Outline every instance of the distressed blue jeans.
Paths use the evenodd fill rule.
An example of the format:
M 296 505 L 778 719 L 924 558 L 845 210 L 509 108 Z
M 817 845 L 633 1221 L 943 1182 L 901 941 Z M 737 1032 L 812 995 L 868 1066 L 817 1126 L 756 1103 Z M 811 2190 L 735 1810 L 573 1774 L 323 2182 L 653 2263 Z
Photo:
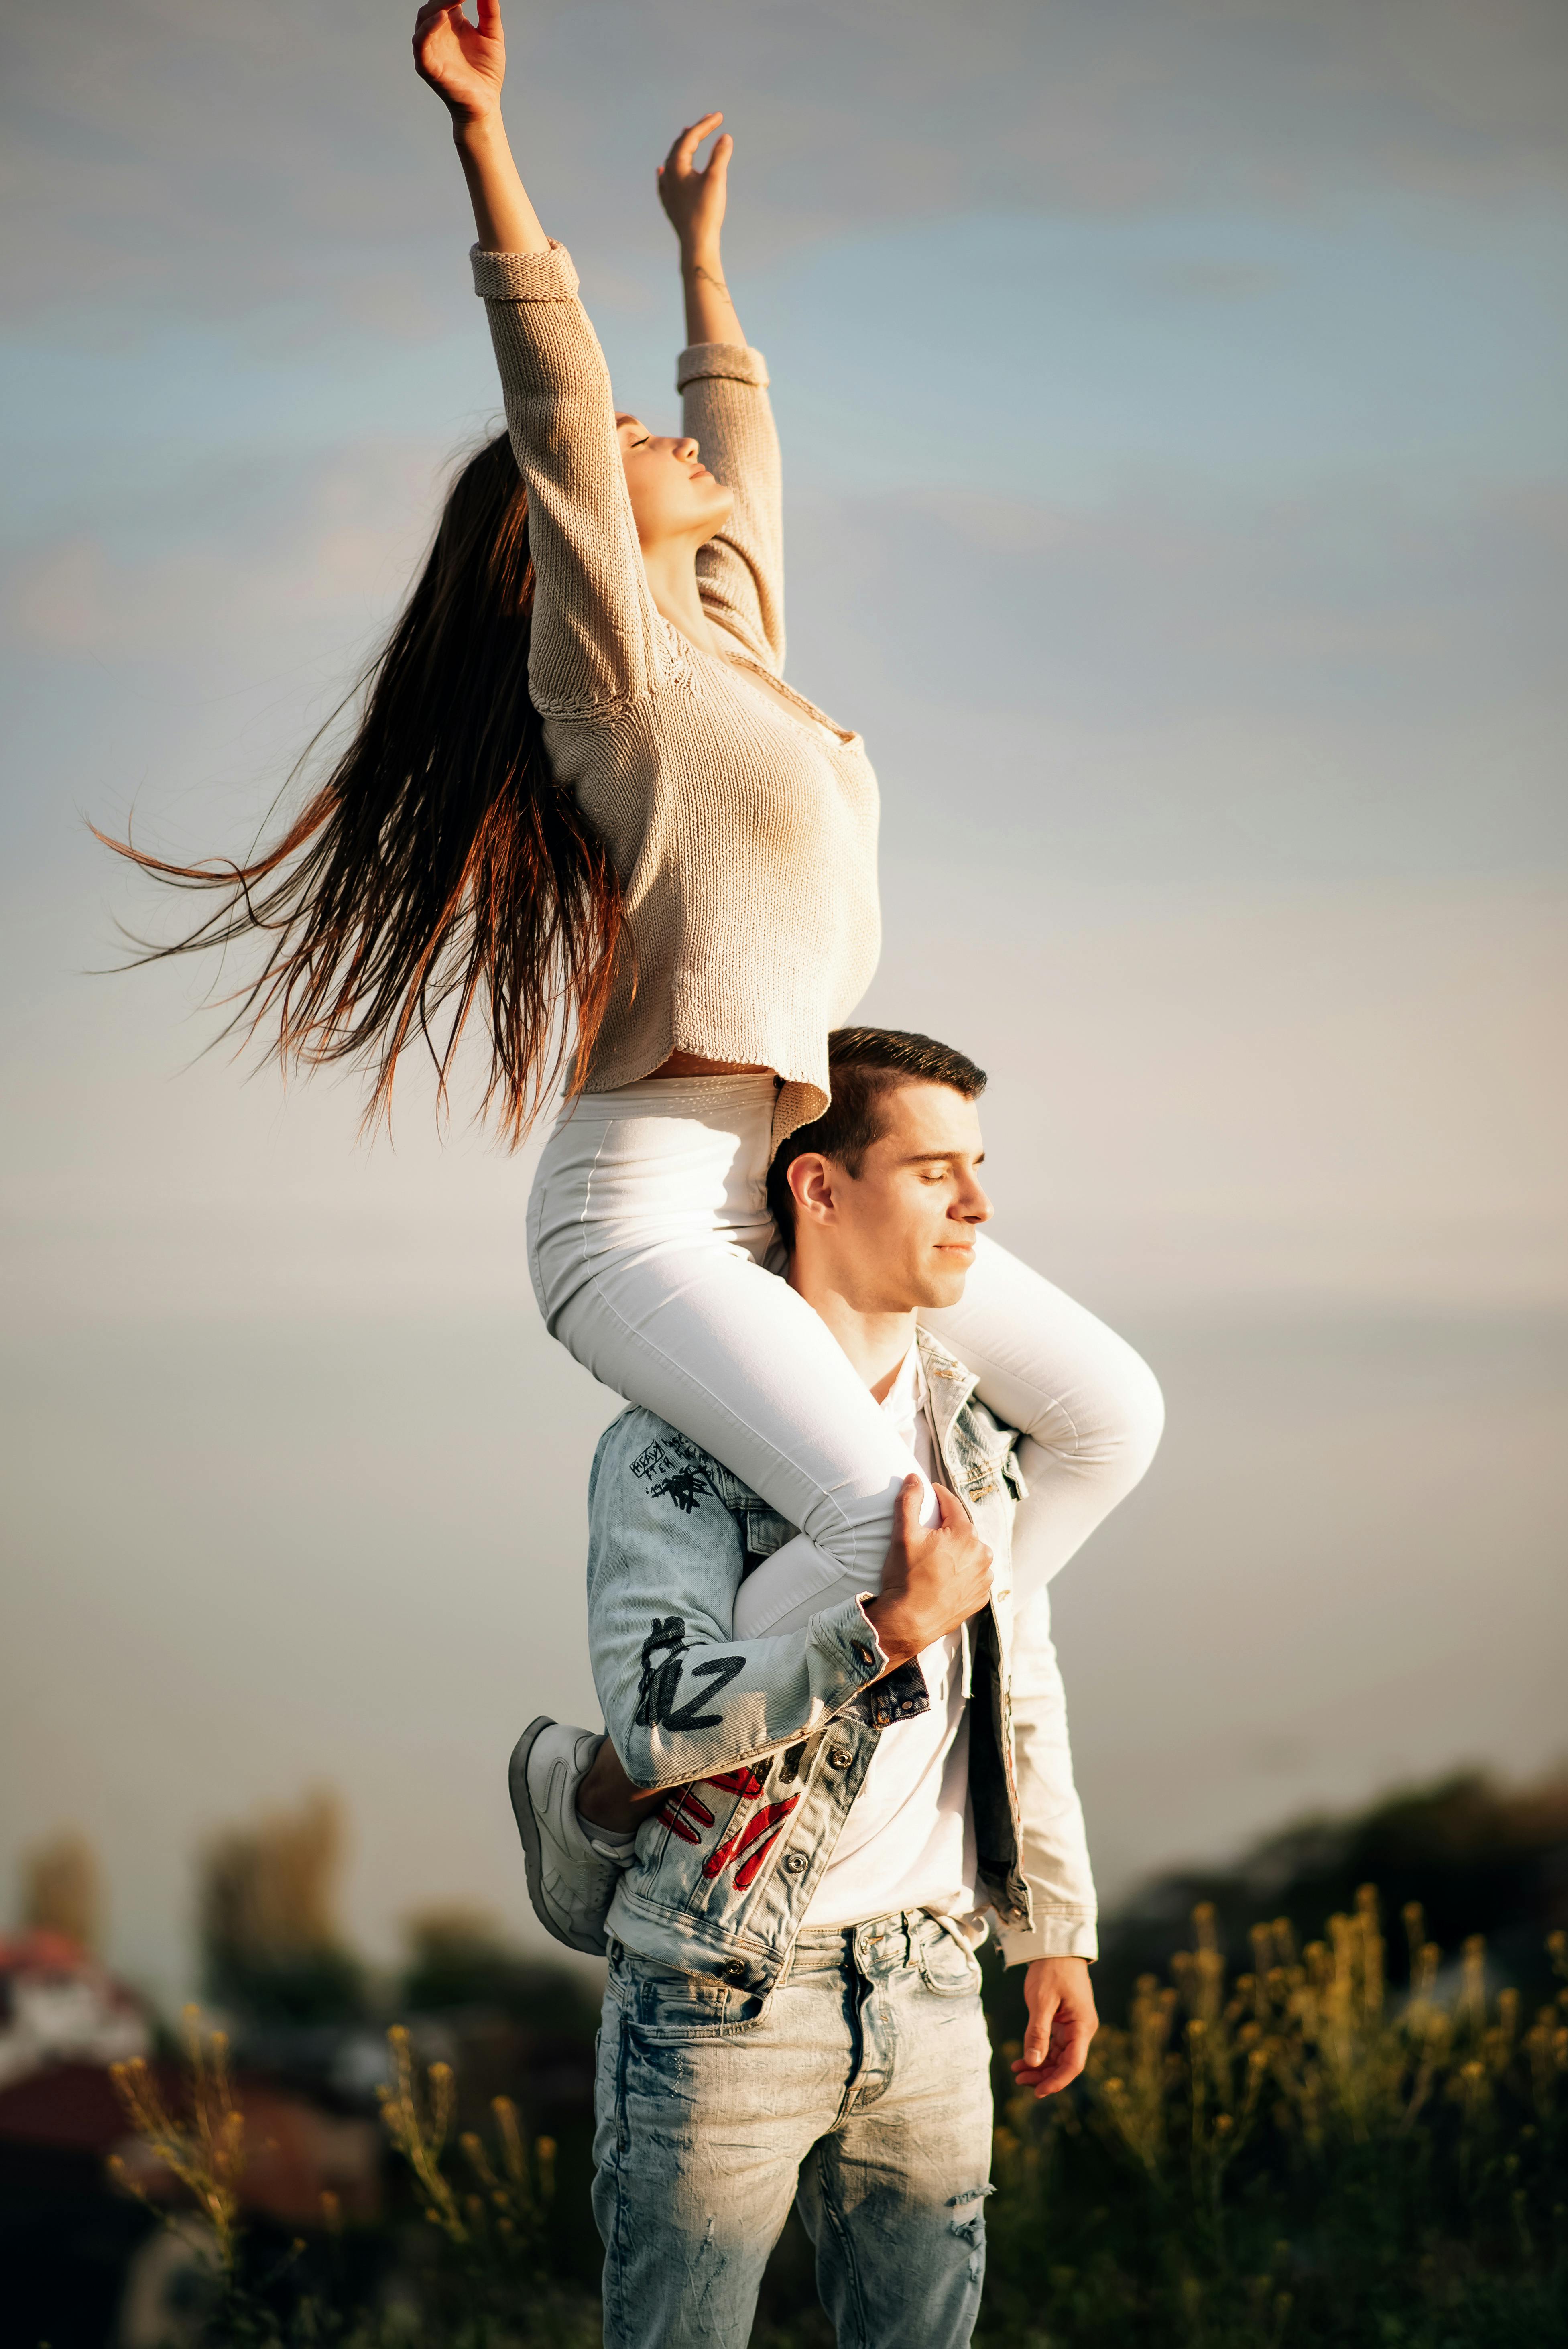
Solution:
M 816 2251 L 818 2289 L 842 2349 L 960 2349 L 971 2340 L 982 2291 L 992 2126 L 989 2055 L 975 1959 L 964 1942 L 925 1912 L 904 1912 L 842 1930 L 801 1931 L 782 1976 L 766 1999 L 670 1969 L 613 1945 L 597 2064 L 594 2214 L 604 2246 L 604 2344 L 614 2349 L 746 2349 L 763 2268 L 795 2199 Z

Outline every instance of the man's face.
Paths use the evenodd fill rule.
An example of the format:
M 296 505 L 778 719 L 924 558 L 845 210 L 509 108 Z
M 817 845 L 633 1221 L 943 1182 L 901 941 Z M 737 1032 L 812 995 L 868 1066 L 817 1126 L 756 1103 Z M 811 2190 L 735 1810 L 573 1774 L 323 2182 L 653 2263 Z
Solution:
M 857 1176 L 834 1161 L 806 1154 L 789 1170 L 797 1199 L 797 1247 L 807 1250 L 851 1305 L 863 1312 L 900 1312 L 956 1303 L 974 1259 L 975 1230 L 993 1212 L 977 1174 L 985 1153 L 976 1105 L 947 1086 L 909 1081 L 882 1094 L 877 1104 L 882 1133 L 865 1154 Z

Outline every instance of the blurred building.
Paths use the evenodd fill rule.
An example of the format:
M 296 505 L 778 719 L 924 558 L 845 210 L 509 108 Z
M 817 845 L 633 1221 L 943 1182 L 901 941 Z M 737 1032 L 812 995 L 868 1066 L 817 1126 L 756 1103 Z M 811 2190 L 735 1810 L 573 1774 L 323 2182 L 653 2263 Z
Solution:
M 191 2090 L 184 2064 L 155 2056 L 156 2022 L 143 2001 L 95 1955 L 103 1909 L 97 1858 L 83 1837 L 61 1832 L 23 1857 L 17 1932 L 0 1938 L 0 2342 L 63 2349 L 167 2349 L 187 2339 L 211 2259 L 199 2221 L 186 2218 L 172 2236 L 159 2229 L 146 2203 L 179 2209 L 188 2198 L 135 2131 L 110 2070 L 116 2063 L 148 2058 L 151 2087 L 170 2115 L 184 2115 Z M 278 2065 L 266 2047 L 239 2064 L 234 2091 L 245 2116 L 245 2163 L 237 2186 L 248 2229 L 273 2251 L 323 2225 L 326 2197 L 342 2219 L 363 2229 L 382 2210 L 386 2156 L 370 2075 L 386 2066 L 381 2035 L 336 2026 L 319 2065 Z M 314 1796 L 291 1814 L 232 1831 L 209 1851 L 202 1891 L 211 1970 L 236 1989 L 253 1982 L 268 1991 L 281 1973 L 287 1998 L 330 2004 L 358 1975 L 335 1945 L 328 1893 L 342 1841 L 331 1799 Z M 111 2157 L 143 2202 L 110 2181 Z M 346 2090 L 335 2078 L 358 2067 Z
M 337 1914 L 336 1891 L 346 1844 L 341 1805 L 328 1790 L 310 1791 L 294 1809 L 269 1811 L 253 1822 L 227 1828 L 208 1843 L 199 1867 L 199 1902 L 204 1971 L 209 1992 L 221 2004 L 253 2023 L 294 2025 L 342 2025 L 364 2015 L 366 1993 L 363 1968 L 347 1950 Z
M 23 1919 L 27 1926 L 65 1936 L 89 1951 L 102 1950 L 103 1897 L 101 1873 L 94 1847 L 79 1831 L 61 1829 L 24 1853 L 21 1864 Z
M 82 2063 L 102 2066 L 148 2054 L 151 2038 L 150 2017 L 141 2001 L 80 1943 L 62 1932 L 34 1927 L 0 1940 L 0 2090 L 53 2064 Z

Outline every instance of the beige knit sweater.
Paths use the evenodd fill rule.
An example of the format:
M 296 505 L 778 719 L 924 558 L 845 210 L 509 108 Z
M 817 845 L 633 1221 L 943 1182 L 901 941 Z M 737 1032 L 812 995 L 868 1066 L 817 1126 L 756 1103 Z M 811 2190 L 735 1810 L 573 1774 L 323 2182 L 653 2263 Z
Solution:
M 872 978 L 881 943 L 875 869 L 878 789 L 862 745 L 798 696 L 759 680 L 780 680 L 784 645 L 779 450 L 761 355 L 747 347 L 707 344 L 686 350 L 676 367 L 686 424 L 713 474 L 735 493 L 732 514 L 696 565 L 704 610 L 735 646 L 734 657 L 701 652 L 655 610 L 645 580 L 618 446 L 609 375 L 564 249 L 533 256 L 472 252 L 476 289 L 486 301 L 513 447 L 527 489 L 536 585 L 529 675 L 555 781 L 573 793 L 608 846 L 624 886 L 631 945 L 587 1077 L 587 1090 L 603 1091 L 644 1078 L 674 1052 L 771 1067 L 780 1078 L 775 1140 L 827 1107 L 827 1032 L 846 1019 Z

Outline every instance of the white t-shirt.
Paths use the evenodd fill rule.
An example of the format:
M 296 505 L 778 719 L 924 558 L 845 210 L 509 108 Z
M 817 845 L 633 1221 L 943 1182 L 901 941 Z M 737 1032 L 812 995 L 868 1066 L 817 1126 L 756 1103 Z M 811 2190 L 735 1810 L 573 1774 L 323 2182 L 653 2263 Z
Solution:
M 968 1795 L 969 1643 L 962 1630 L 934 1642 L 918 1659 L 931 1700 L 928 1713 L 885 1727 L 830 1858 L 801 1922 L 811 1929 L 845 1926 L 899 1910 L 926 1909 L 944 1914 L 965 1914 L 975 1908 L 975 1842 Z M 918 1348 L 913 1345 L 882 1408 L 932 1481 L 939 1472 Z

